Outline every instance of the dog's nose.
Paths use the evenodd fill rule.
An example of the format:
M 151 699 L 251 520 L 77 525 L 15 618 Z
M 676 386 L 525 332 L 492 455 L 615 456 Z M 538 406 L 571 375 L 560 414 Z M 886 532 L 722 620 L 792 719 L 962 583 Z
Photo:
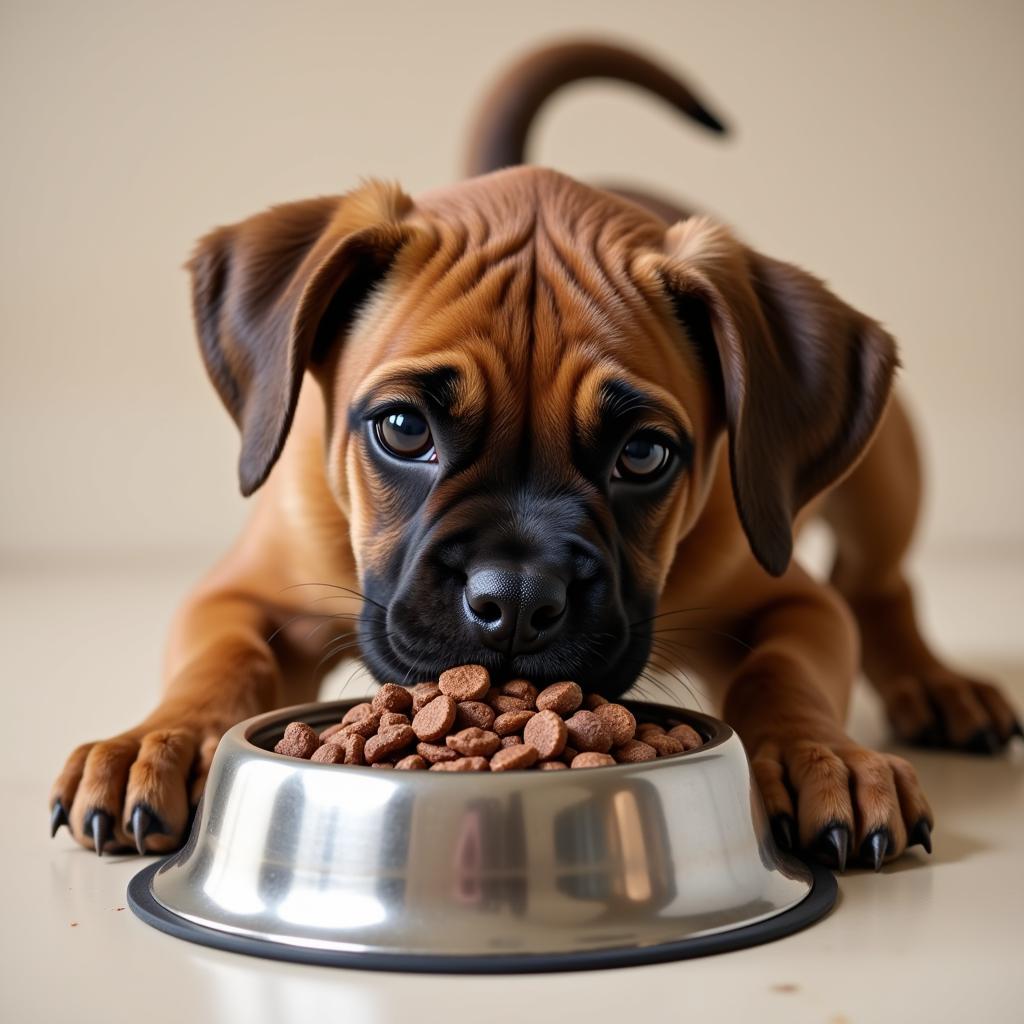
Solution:
M 566 583 L 550 571 L 528 568 L 510 568 L 498 566 L 484 566 L 471 571 L 465 586 L 464 597 L 467 617 L 487 646 L 511 655 L 529 652 L 545 646 L 560 628 L 565 617 L 567 594 Z

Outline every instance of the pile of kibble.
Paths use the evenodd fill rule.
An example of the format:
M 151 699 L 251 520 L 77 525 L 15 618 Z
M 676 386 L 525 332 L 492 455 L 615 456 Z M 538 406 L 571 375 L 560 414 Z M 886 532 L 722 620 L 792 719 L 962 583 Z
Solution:
M 319 733 L 304 722 L 289 723 L 274 752 L 326 764 L 363 765 L 383 769 L 453 771 L 559 770 L 641 762 L 679 754 L 703 745 L 702 737 L 685 723 L 638 723 L 625 706 L 609 702 L 596 694 L 585 695 L 577 682 L 559 682 L 539 690 L 528 681 L 516 680 L 494 688 L 485 667 L 465 664 L 442 673 L 437 683 L 428 682 L 409 687 L 385 683 L 368 702 L 349 708 L 342 720 Z

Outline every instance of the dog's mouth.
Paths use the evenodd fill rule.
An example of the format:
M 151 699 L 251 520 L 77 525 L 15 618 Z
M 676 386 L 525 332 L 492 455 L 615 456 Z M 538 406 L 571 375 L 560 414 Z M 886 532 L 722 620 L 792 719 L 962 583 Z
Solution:
M 473 663 L 483 665 L 498 685 L 521 677 L 541 685 L 567 680 L 577 681 L 586 689 L 610 698 L 619 696 L 630 688 L 644 669 L 650 655 L 650 636 L 625 626 L 617 630 L 571 634 L 562 637 L 550 647 L 527 653 L 512 655 L 463 642 L 454 637 L 437 634 L 412 635 L 394 628 L 389 616 L 378 608 L 365 609 L 359 623 L 361 658 L 378 682 L 397 682 L 404 685 L 437 678 L 444 670 L 460 664 Z

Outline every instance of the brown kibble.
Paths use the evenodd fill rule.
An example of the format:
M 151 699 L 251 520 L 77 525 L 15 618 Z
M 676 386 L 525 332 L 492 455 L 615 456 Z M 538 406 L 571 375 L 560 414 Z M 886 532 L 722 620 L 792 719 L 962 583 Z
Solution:
M 667 735 L 679 741 L 683 746 L 685 751 L 687 751 L 701 747 L 704 741 L 698 732 L 690 726 L 684 723 L 671 728 L 668 732 Z
M 489 771 L 489 763 L 487 758 L 479 756 L 470 756 L 468 757 L 459 757 L 451 761 L 434 763 L 429 770 L 436 771 L 453 771 L 457 772 L 470 771 Z
M 620 763 L 635 763 L 653 760 L 657 757 L 657 752 L 654 747 L 641 740 L 633 739 L 620 746 L 614 748 L 612 753 L 616 761 Z
M 428 762 L 421 756 L 417 754 L 411 754 L 401 759 L 395 763 L 395 768 L 399 770 L 426 770 L 428 767 Z
M 606 753 L 612 747 L 612 740 L 609 730 L 595 712 L 580 710 L 566 721 L 569 743 L 580 752 L 591 752 Z
M 620 746 L 633 739 L 636 728 L 636 720 L 630 711 L 622 705 L 607 702 L 596 707 L 593 712 L 604 725 L 611 737 L 613 746 Z
M 364 750 L 366 741 L 363 736 L 353 733 L 345 735 L 342 743 L 345 753 L 345 763 L 353 765 L 365 765 L 366 761 L 364 755 Z
M 523 699 L 504 695 L 492 693 L 488 698 L 488 702 L 498 715 L 514 711 L 532 710 L 531 705 Z
M 365 739 L 375 734 L 378 730 L 380 723 L 381 715 L 376 712 L 370 712 L 364 716 L 355 720 L 344 727 L 342 731 L 351 734 L 359 735 Z
M 674 737 L 665 734 L 649 733 L 644 738 L 644 742 L 653 747 L 656 751 L 659 757 L 670 756 L 684 752 L 685 748 L 682 742 Z
M 414 714 L 420 710 L 441 693 L 440 689 L 436 683 L 430 682 L 425 682 L 413 686 L 411 691 L 413 700 L 412 709 Z
M 326 764 L 343 764 L 345 761 L 345 749 L 341 744 L 335 743 L 324 743 L 311 755 L 311 761 Z
M 396 712 L 403 712 L 412 708 L 412 694 L 405 687 L 392 683 L 383 684 L 372 699 L 372 710 L 382 713 L 387 711 Z
M 507 747 L 496 752 L 491 759 L 490 764 L 491 771 L 503 771 L 525 769 L 533 765 L 538 760 L 538 751 L 532 746 L 525 743 L 513 746 Z
M 538 692 L 537 688 L 525 680 L 513 680 L 502 686 L 502 694 L 508 696 L 526 701 L 528 705 L 534 705 Z
M 342 724 L 347 725 L 365 717 L 374 710 L 370 702 L 365 702 L 356 705 L 349 709 L 344 715 L 342 719 Z
M 446 738 L 446 744 L 465 757 L 488 757 L 500 747 L 501 739 L 493 732 L 475 727 L 470 727 Z
M 457 752 L 446 745 L 440 745 L 424 742 L 419 742 L 416 747 L 416 753 L 421 756 L 430 763 L 436 763 L 456 760 L 459 756 Z
M 637 738 L 643 738 L 644 734 L 650 732 L 664 734 L 666 731 L 662 726 L 655 723 L 647 722 L 638 724 L 635 734 Z
M 583 698 L 582 691 L 578 684 L 566 681 L 553 684 L 542 690 L 536 698 L 536 706 L 539 711 L 550 710 L 564 716 L 570 714 L 575 711 L 581 706 Z
M 416 713 L 411 726 L 419 740 L 430 742 L 437 740 L 444 736 L 450 729 L 454 722 L 456 714 L 456 701 L 449 695 L 441 694 Z
M 606 753 L 591 751 L 585 751 L 577 755 L 572 761 L 570 766 L 572 769 L 585 768 L 592 768 L 613 765 L 616 763 L 613 757 Z
M 364 748 L 364 757 L 371 765 L 415 742 L 416 737 L 411 727 L 407 725 L 396 725 L 384 728 L 366 741 Z
M 537 750 L 540 758 L 545 760 L 557 757 L 563 750 L 566 744 L 568 733 L 566 724 L 554 710 L 545 710 L 536 714 L 526 723 L 523 733 L 524 743 L 531 745 Z
M 505 737 L 522 731 L 529 720 L 534 716 L 535 712 L 528 710 L 516 710 L 506 712 L 498 716 L 494 721 L 491 727 L 500 736 Z
M 495 711 L 487 704 L 480 701 L 465 701 L 457 703 L 455 725 L 460 728 L 476 727 L 482 729 L 491 729 L 495 719 Z
M 453 668 L 441 673 L 438 682 L 441 692 L 459 701 L 473 701 L 482 699 L 487 694 L 490 687 L 490 677 L 486 669 L 479 665 L 464 665 Z
M 631 709 L 597 694 L 584 694 L 577 682 L 561 681 L 539 689 L 527 679 L 515 679 L 492 688 L 487 670 L 481 665 L 463 665 L 445 671 L 438 682 L 425 681 L 406 688 L 395 683 L 383 684 L 372 698 L 348 708 L 341 720 L 325 727 L 319 734 L 306 723 L 290 722 L 274 749 L 280 754 L 331 765 L 367 765 L 381 769 L 465 771 L 552 770 L 644 762 L 698 748 L 705 742 L 697 730 L 682 720 L 682 713 L 650 711 L 651 719 L 638 724 Z
M 291 722 L 285 729 L 282 738 L 273 748 L 276 753 L 300 759 L 309 759 L 320 745 L 319 735 L 308 724 L 300 722 Z
M 339 722 L 328 727 L 321 732 L 319 737 L 322 744 L 324 743 L 333 736 L 345 729 L 345 722 Z

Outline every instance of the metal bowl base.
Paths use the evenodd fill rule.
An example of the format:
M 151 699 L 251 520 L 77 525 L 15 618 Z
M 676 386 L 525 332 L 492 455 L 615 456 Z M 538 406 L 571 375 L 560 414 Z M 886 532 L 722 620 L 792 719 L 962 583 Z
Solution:
M 172 936 L 209 947 L 252 956 L 297 963 L 371 970 L 429 973 L 480 974 L 529 973 L 604 969 L 679 960 L 722 953 L 767 943 L 795 933 L 823 918 L 835 906 L 838 886 L 832 873 L 821 865 L 807 865 L 813 876 L 812 889 L 800 903 L 770 918 L 729 930 L 651 945 L 549 954 L 438 955 L 327 949 L 262 940 L 205 927 L 171 912 L 153 897 L 151 882 L 165 861 L 158 861 L 139 871 L 130 881 L 126 898 L 133 912 L 143 922 Z

